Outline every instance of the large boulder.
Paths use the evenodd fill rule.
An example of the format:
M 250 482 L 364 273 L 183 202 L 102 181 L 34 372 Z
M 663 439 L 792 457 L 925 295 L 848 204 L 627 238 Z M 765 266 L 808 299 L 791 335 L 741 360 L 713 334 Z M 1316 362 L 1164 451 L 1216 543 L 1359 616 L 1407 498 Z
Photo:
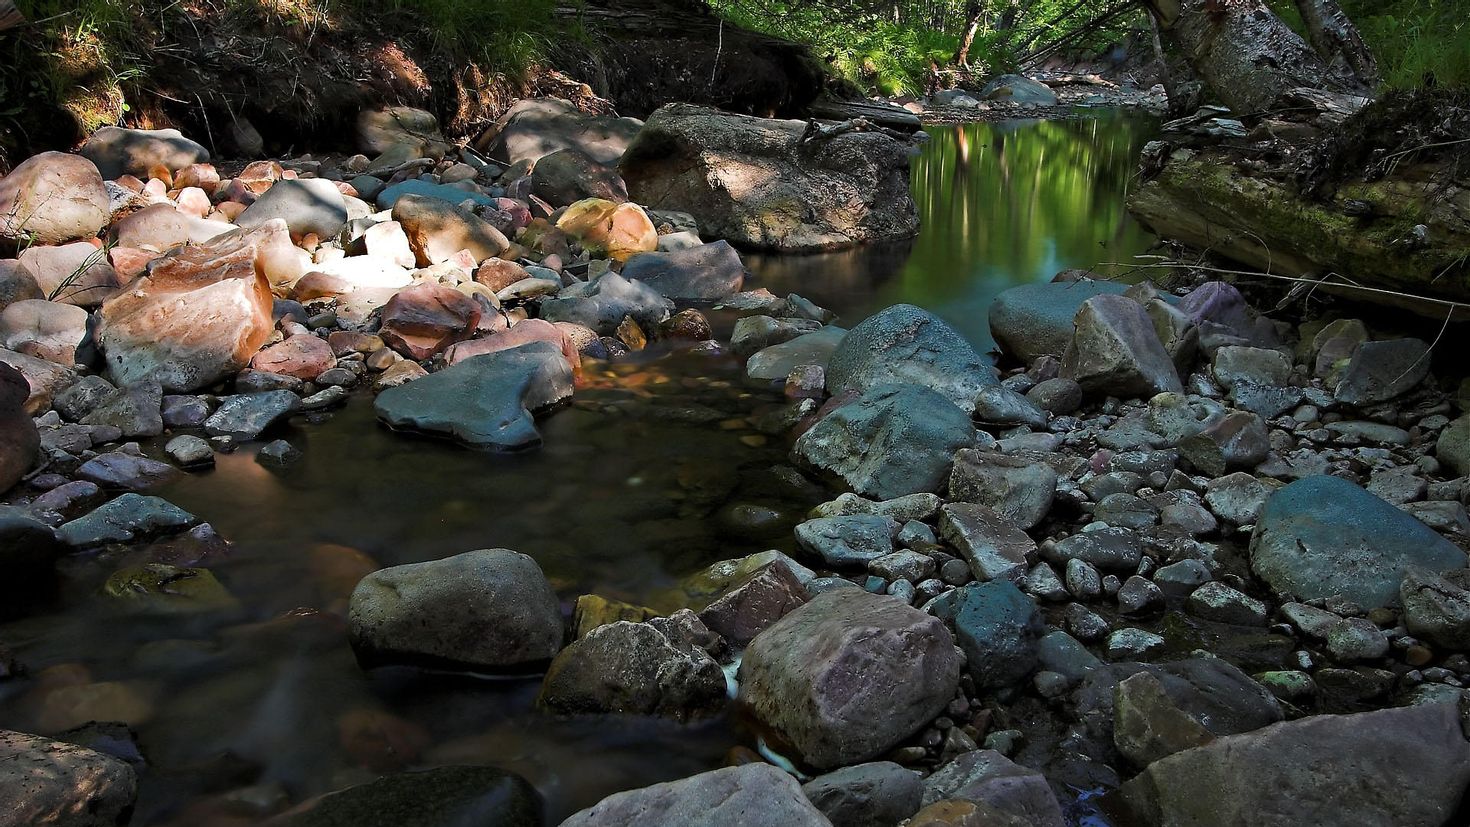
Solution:
M 751 763 L 715 770 L 686 778 L 615 794 L 563 821 L 560 827 L 743 827 L 747 825 L 778 825 L 782 827 L 831 827 L 831 822 L 804 796 L 798 783 L 792 776 L 769 764 Z
M 1281 597 L 1307 600 L 1339 595 L 1366 609 L 1398 605 L 1400 584 L 1411 565 L 1437 572 L 1466 568 L 1466 554 L 1423 523 L 1353 483 L 1336 477 L 1321 475 L 1301 479 L 1275 491 L 1267 501 L 1250 541 L 1250 568 Z
M 621 621 L 598 626 L 558 654 L 549 667 L 537 703 L 545 709 L 566 714 L 593 713 L 623 713 L 661 716 L 681 720 L 715 715 L 725 706 L 727 687 L 722 668 L 707 652 L 650 624 Z
M 32 244 L 53 245 L 95 237 L 110 219 L 109 199 L 102 177 L 93 163 L 81 157 L 58 152 L 44 152 L 30 158 L 15 167 L 10 174 L 0 179 L 0 244 L 28 246 Z
M 94 163 L 103 177 L 112 180 L 129 174 L 146 181 L 156 169 L 162 168 L 170 174 L 193 164 L 209 162 L 210 154 L 204 146 L 185 137 L 177 129 L 143 130 L 108 126 L 95 131 L 80 150 L 81 155 Z
M 15 351 L 70 367 L 77 362 L 77 349 L 86 335 L 88 313 L 80 307 L 43 300 L 28 300 L 13 303 L 0 311 L 0 346 Z
M 957 332 L 933 314 L 912 305 L 898 304 L 879 312 L 852 328 L 833 352 L 827 364 L 827 389 L 834 395 L 850 391 L 862 393 L 878 385 L 909 384 L 926 387 L 943 395 L 967 413 L 973 413 L 981 389 L 997 384 L 995 370 Z
M 444 559 L 384 568 L 365 577 L 352 592 L 348 619 L 352 646 L 363 667 L 400 663 L 433 666 L 448 666 L 490 671 L 516 671 L 543 666 L 560 650 L 564 634 L 558 599 L 536 562 L 528 556 L 503 548 L 465 552 Z
M 357 145 L 362 152 L 375 156 L 406 147 L 409 158 L 426 157 L 438 160 L 443 158 L 451 146 L 442 133 L 436 117 L 428 111 L 405 106 L 392 106 L 379 109 L 366 109 L 360 112 L 356 124 Z
M 506 350 L 473 357 L 419 379 L 382 392 L 374 402 L 378 417 L 391 427 L 448 437 L 476 448 L 503 452 L 539 446 L 541 439 L 532 415 L 570 397 L 573 391 L 573 370 L 556 345 L 539 341 Z
M 491 766 L 451 766 L 392 774 L 316 798 L 264 823 L 271 827 L 394 827 L 407 824 L 424 827 L 539 827 L 543 824 L 542 803 L 539 794 L 523 777 Z
M 1095 296 L 1121 294 L 1127 285 L 1106 281 L 1084 280 L 1028 284 L 1010 288 L 1000 293 L 990 305 L 988 315 L 991 334 L 1003 352 L 1026 366 L 1043 354 L 1061 358 L 1074 334 L 1074 319 L 1084 303 Z
M 249 228 L 258 227 L 273 219 L 284 219 L 293 238 L 299 239 L 313 233 L 321 240 L 333 239 L 342 229 L 348 219 L 346 200 L 332 181 L 324 179 L 300 179 L 278 181 L 237 217 L 235 223 L 239 226 Z
M 113 827 L 127 824 L 137 795 L 137 779 L 134 769 L 126 762 L 90 749 L 33 735 L 0 730 L 0 798 L 5 804 L 0 823 L 8 826 L 67 827 Z
M 44 297 L 82 307 L 95 307 L 114 294 L 121 282 L 118 274 L 109 262 L 107 252 L 87 242 L 76 242 L 62 245 L 32 247 L 23 252 L 18 259 L 21 266 L 34 277 L 37 285 Z
M 203 389 L 243 369 L 271 334 L 273 300 L 267 275 L 269 258 L 291 245 L 286 225 L 274 220 L 256 229 L 234 232 L 201 245 L 181 248 L 155 263 L 148 274 L 102 305 L 97 336 L 114 380 L 121 385 L 134 384 L 152 376 L 167 392 L 182 393 Z
M 888 751 L 938 715 L 953 698 L 963 658 L 943 622 L 892 597 L 875 595 L 856 589 L 841 589 L 819 595 L 757 636 L 746 651 L 740 669 L 740 700 L 782 742 L 789 745 L 803 762 L 815 768 L 826 769 L 867 760 Z
M 1019 104 L 1028 104 L 1038 106 L 1055 106 L 1058 101 L 1057 95 L 1048 86 L 1025 76 L 1016 74 L 1005 74 L 989 80 L 980 92 L 980 99 L 985 100 L 1004 100 Z
M 1085 392 L 1123 397 L 1149 397 L 1166 392 L 1180 393 L 1183 389 L 1178 372 L 1169 354 L 1160 340 L 1151 321 L 1141 305 L 1126 296 L 1100 295 L 1085 301 L 1074 319 L 1075 333 L 1063 356 L 1060 375 L 1077 381 Z
M 724 240 L 676 251 L 640 253 L 629 258 L 622 269 L 623 277 L 644 282 L 671 300 L 714 301 L 740 291 L 743 284 L 745 269 L 737 252 Z
M 593 115 L 580 111 L 569 100 L 547 97 L 526 99 L 516 102 L 476 144 L 492 159 L 509 165 L 524 160 L 536 161 L 544 156 L 563 149 L 576 149 L 602 164 L 615 165 L 644 124 L 636 119 Z
M 1275 724 L 1253 732 L 1219 738 L 1211 743 L 1161 758 L 1119 790 L 1119 798 L 1142 823 L 1169 826 L 1228 824 L 1243 827 L 1276 827 L 1280 825 L 1384 825 L 1433 827 L 1450 823 L 1470 782 L 1470 743 L 1466 739 L 1456 704 L 1427 704 L 1346 715 L 1321 715 Z
M 628 200 L 625 184 L 614 168 L 606 167 L 577 149 L 562 149 L 546 155 L 536 162 L 532 175 L 532 194 L 554 206 L 567 205 L 586 198 L 597 198 L 619 203 Z
M 889 385 L 875 387 L 830 412 L 797 440 L 791 453 L 798 462 L 841 479 L 858 494 L 882 500 L 918 493 L 937 493 L 944 490 L 956 450 L 973 446 L 979 437 L 966 413 L 948 398 L 930 389 L 913 385 Z
M 392 219 L 399 223 L 407 237 L 420 266 L 428 266 L 446 261 L 462 250 L 468 250 L 476 262 L 498 256 L 509 248 L 509 241 L 497 228 L 477 215 L 453 203 L 433 197 L 409 194 L 398 198 L 392 208 Z
M 30 385 L 23 374 L 8 364 L 0 362 L 0 432 L 6 436 L 0 443 L 0 495 L 9 490 L 30 470 L 35 461 L 40 445 L 40 438 L 35 424 L 25 407 L 30 391 Z
M 804 142 L 807 123 L 750 117 L 686 104 L 670 104 L 653 113 L 622 159 L 620 167 L 632 198 L 653 208 L 684 211 L 696 216 L 701 236 L 726 239 L 740 246 L 787 252 L 812 252 L 838 249 L 865 243 L 910 238 L 918 232 L 918 214 L 908 187 L 910 146 L 883 133 L 854 131 Z

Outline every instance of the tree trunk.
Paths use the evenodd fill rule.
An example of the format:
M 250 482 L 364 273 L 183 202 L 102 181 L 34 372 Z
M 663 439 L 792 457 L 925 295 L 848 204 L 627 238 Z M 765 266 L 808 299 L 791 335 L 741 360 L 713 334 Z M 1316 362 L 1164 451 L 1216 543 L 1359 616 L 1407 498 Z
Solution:
M 1375 87 L 1379 79 L 1377 64 L 1370 50 L 1362 40 L 1357 29 L 1335 0 L 1294 0 L 1305 26 L 1309 42 L 1322 58 L 1330 62 L 1340 56 L 1362 86 L 1369 88 Z
M 965 23 L 958 48 L 951 63 L 960 67 L 968 67 L 968 54 L 978 30 L 982 13 L 982 6 L 980 0 L 971 0 L 967 6 Z
M 1260 0 L 1143 0 L 1168 44 L 1178 48 L 1219 101 L 1241 116 L 1268 110 L 1279 96 L 1292 88 L 1305 87 L 1345 93 L 1368 94 L 1363 85 L 1334 77 L 1321 57 Z

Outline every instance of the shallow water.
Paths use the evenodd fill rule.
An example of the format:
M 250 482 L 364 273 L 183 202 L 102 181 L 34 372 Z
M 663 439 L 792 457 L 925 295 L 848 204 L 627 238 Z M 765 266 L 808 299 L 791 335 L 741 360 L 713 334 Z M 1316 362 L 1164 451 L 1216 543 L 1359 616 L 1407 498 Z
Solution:
M 0 727 L 53 733 L 95 719 L 132 722 L 149 763 L 134 824 L 250 824 L 255 801 L 298 800 L 402 768 L 459 763 L 489 763 L 524 774 L 545 794 L 551 823 L 611 792 L 716 768 L 731 745 L 755 743 L 737 724 L 723 720 L 688 727 L 641 719 L 595 718 L 560 720 L 533 711 L 537 682 L 356 668 L 343 627 L 346 597 L 360 576 L 381 566 L 433 559 L 476 548 L 509 547 L 536 557 L 568 607 L 583 592 L 640 602 L 710 562 L 770 548 L 791 549 L 791 525 L 824 494 L 788 473 L 783 440 L 758 434 L 750 420 L 781 403 L 777 389 L 745 383 L 735 358 L 651 353 L 615 366 L 592 366 L 573 406 L 542 421 L 545 447 L 524 455 L 496 456 L 390 433 L 376 424 L 365 395 L 321 422 L 298 421 L 280 434 L 304 452 L 298 465 L 274 471 L 254 462 L 254 446 L 218 458 L 218 467 L 154 491 L 212 523 L 233 545 L 206 562 L 239 602 L 229 610 L 163 618 L 118 614 L 96 591 L 109 573 L 150 553 L 145 549 L 68 561 L 60 592 L 41 613 L 0 625 L 0 634 L 34 672 L 30 679 L 0 684 Z M 1148 123 L 1113 120 L 935 127 L 913 170 L 924 230 L 910 246 L 801 258 L 750 257 L 760 287 L 801 293 L 839 312 L 848 325 L 881 306 L 906 300 L 933 309 L 980 346 L 989 346 L 984 308 L 1004 287 L 1140 252 L 1150 240 L 1123 212 L 1122 197 Z

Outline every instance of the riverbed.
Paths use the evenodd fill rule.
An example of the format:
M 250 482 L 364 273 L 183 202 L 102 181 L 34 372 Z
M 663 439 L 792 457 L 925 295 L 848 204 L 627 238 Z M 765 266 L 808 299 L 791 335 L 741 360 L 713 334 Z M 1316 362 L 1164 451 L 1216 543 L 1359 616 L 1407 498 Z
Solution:
M 522 774 L 542 792 L 551 824 L 615 791 L 691 775 L 720 765 L 732 746 L 755 746 L 754 736 L 729 719 L 688 726 L 647 719 L 558 719 L 533 710 L 538 681 L 357 668 L 346 639 L 345 606 L 356 580 L 379 567 L 439 558 L 476 548 L 511 548 L 534 556 L 556 588 L 567 612 L 581 593 L 643 603 L 711 562 L 773 548 L 795 553 L 790 531 L 809 507 L 831 496 L 787 467 L 785 437 L 762 430 L 760 418 L 783 404 L 779 388 L 747 382 L 734 356 L 650 350 L 613 363 L 590 363 L 573 405 L 540 423 L 545 446 L 531 453 L 498 457 L 392 433 L 376 424 L 365 393 L 328 417 L 299 418 L 280 434 L 304 454 L 284 470 L 259 464 L 250 445 L 155 492 L 212 524 L 230 546 L 150 547 L 68 560 L 60 592 L 23 620 L 0 624 L 0 635 L 32 669 L 32 678 L 0 684 L 0 727 L 51 734 L 97 719 L 132 724 L 147 764 L 134 825 L 244 824 L 259 811 L 403 769 L 459 763 L 490 763 Z M 991 347 L 985 310 L 1001 289 L 1140 254 L 1153 240 L 1126 215 L 1123 199 L 1151 123 L 1121 116 L 1089 120 L 935 126 L 913 165 L 913 186 L 924 229 L 910 245 L 809 257 L 747 256 L 755 287 L 803 294 L 853 324 L 882 306 L 909 301 L 941 315 L 982 350 Z M 235 600 L 217 611 L 160 619 L 114 614 L 96 592 L 120 566 L 162 555 L 210 566 Z M 726 339 L 732 319 L 712 317 Z

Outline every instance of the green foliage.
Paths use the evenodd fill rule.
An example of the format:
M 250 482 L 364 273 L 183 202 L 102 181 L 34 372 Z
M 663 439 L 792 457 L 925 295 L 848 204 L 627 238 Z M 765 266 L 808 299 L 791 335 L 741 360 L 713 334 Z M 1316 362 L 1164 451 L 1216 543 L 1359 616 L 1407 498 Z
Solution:
M 1461 0 L 1397 0 L 1385 3 L 1380 0 L 1354 0 L 1345 4 L 1345 9 L 1378 59 L 1384 84 L 1389 88 L 1408 89 L 1424 86 L 1470 89 L 1470 15 Z
M 391 14 L 405 17 L 418 23 L 436 49 L 479 62 L 494 71 L 519 73 L 548 53 L 555 32 L 553 16 L 556 0 L 338 0 L 338 4 L 358 8 L 361 12 Z

